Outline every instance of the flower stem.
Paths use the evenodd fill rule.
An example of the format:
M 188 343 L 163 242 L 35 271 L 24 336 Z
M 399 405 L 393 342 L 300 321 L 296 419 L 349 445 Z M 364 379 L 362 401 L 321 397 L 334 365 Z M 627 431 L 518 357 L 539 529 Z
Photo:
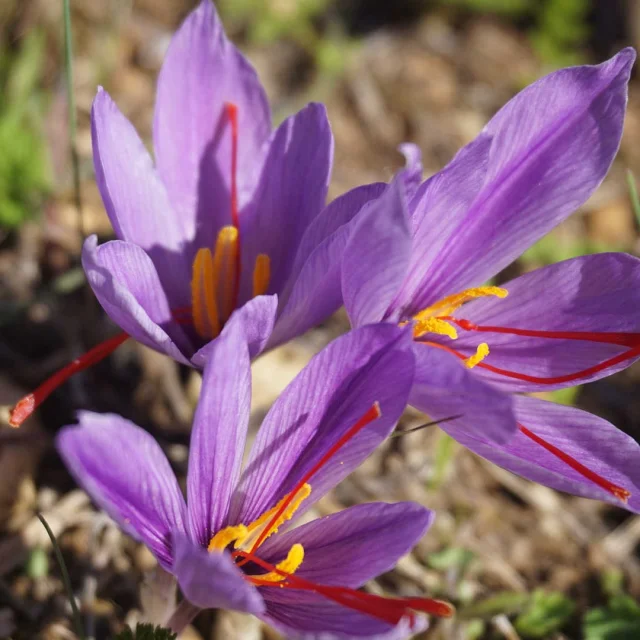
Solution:
M 165 625 L 178 635 L 186 628 L 199 612 L 201 609 L 192 604 L 188 600 L 184 599 L 176 608 Z

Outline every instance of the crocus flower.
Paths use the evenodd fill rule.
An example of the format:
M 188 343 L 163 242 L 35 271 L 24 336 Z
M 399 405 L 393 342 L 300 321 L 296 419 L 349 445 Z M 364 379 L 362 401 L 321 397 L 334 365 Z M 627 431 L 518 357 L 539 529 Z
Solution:
M 567 68 L 548 75 L 522 91 L 496 114 L 476 139 L 460 151 L 444 170 L 421 184 L 420 152 L 409 144 L 404 149 L 408 166 L 395 178 L 381 197 L 361 212 L 345 254 L 342 277 L 345 306 L 354 327 L 377 321 L 413 325 L 416 376 L 410 402 L 437 420 L 454 417 L 441 428 L 469 449 L 513 472 L 556 489 L 607 501 L 640 512 L 640 451 L 636 442 L 607 422 L 576 409 L 513 394 L 557 389 L 594 380 L 624 368 L 640 357 L 640 260 L 627 254 L 609 253 L 581 257 L 535 270 L 498 287 L 483 285 L 591 196 L 605 176 L 620 144 L 627 94 L 627 84 L 636 53 L 627 48 L 602 65 Z
M 453 612 L 448 604 L 423 598 L 384 598 L 356 590 L 365 582 L 392 567 L 426 531 L 433 516 L 428 509 L 413 503 L 360 505 L 281 532 L 362 462 L 391 432 L 407 401 L 413 378 L 413 356 L 410 331 L 389 325 L 366 326 L 336 340 L 313 359 L 276 401 L 260 428 L 243 472 L 241 468 L 250 410 L 250 351 L 239 313 L 234 315 L 211 349 L 204 371 L 202 392 L 194 420 L 188 469 L 186 505 L 168 462 L 155 440 L 144 430 L 115 415 L 79 414 L 79 425 L 64 428 L 58 438 L 58 449 L 79 484 L 130 534 L 147 545 L 163 567 L 175 576 L 187 601 L 200 608 L 228 608 L 253 613 L 293 638 L 403 638 L 425 627 L 424 612 L 448 616 Z
M 81 258 L 87 278 L 100 304 L 124 333 L 95 348 L 20 402 L 10 421 L 16 427 L 66 378 L 107 355 L 129 336 L 183 363 L 200 368 L 204 365 L 204 347 L 217 337 L 235 308 L 244 310 L 252 357 L 317 325 L 341 305 L 339 266 L 347 235 L 344 227 L 365 202 L 381 192 L 378 185 L 360 187 L 325 206 L 333 155 L 333 140 L 325 108 L 319 104 L 310 104 L 272 131 L 270 110 L 264 91 L 251 65 L 227 38 L 211 1 L 202 0 L 174 36 L 159 76 L 153 130 L 155 164 L 132 125 L 102 88 L 97 93 L 91 115 L 95 176 L 108 215 L 118 239 L 99 246 L 95 235 L 86 240 Z

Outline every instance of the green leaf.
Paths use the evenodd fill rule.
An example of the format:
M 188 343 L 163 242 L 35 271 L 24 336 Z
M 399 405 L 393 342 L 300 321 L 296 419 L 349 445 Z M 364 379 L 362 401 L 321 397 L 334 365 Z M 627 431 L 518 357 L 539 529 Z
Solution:
M 177 638 L 177 634 L 168 629 L 150 624 L 145 624 L 138 623 L 134 631 L 128 626 L 119 634 L 116 636 L 115 640 L 174 640 Z
M 472 551 L 462 548 L 456 547 L 452 547 L 441 551 L 432 553 L 427 556 L 427 564 L 432 568 L 439 571 L 444 571 L 450 569 L 456 569 L 459 571 L 464 571 L 475 557 L 475 555 Z
M 500 614 L 512 615 L 522 610 L 527 604 L 531 598 L 530 594 L 518 592 L 501 592 L 486 599 L 462 608 L 458 612 L 458 617 L 462 619 L 469 619 L 474 618 L 489 619 Z
M 608 606 L 590 610 L 585 615 L 583 623 L 583 635 L 586 640 L 637 640 L 640 636 L 640 607 L 634 599 L 627 595 L 623 594 L 612 597 Z
M 34 579 L 38 579 L 46 577 L 49 571 L 49 565 L 48 556 L 45 550 L 41 547 L 37 547 L 32 549 L 28 557 L 26 567 L 26 573 L 29 578 Z
M 575 603 L 562 593 L 556 592 L 548 593 L 537 589 L 533 594 L 529 604 L 523 613 L 519 615 L 515 622 L 515 628 L 524 638 L 547 638 L 551 634 L 564 626 L 575 610 Z

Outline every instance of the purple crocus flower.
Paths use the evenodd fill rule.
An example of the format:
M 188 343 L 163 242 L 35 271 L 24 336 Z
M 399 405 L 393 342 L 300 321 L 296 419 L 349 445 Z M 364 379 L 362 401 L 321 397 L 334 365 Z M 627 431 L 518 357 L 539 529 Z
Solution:
M 218 336 L 234 309 L 243 309 L 252 357 L 317 325 L 341 305 L 339 267 L 347 236 L 346 224 L 364 203 L 381 192 L 377 184 L 356 189 L 325 206 L 333 155 L 333 138 L 324 105 L 311 104 L 287 119 L 273 132 L 267 98 L 252 66 L 227 38 L 211 0 L 202 0 L 174 36 L 159 76 L 153 130 L 155 164 L 135 130 L 102 88 L 93 103 L 91 122 L 96 179 L 108 215 L 118 239 L 99 246 L 95 235 L 86 240 L 81 258 L 90 285 L 105 311 L 126 334 L 99 346 L 18 404 L 10 420 L 17 427 L 56 386 L 75 372 L 104 357 L 128 336 L 181 362 L 202 369 L 205 347 Z
M 581 205 L 602 182 L 619 146 L 627 97 L 627 84 L 636 53 L 627 48 L 604 64 L 563 69 L 536 81 L 504 106 L 471 144 L 462 149 L 444 170 L 421 184 L 420 153 L 411 145 L 404 146 L 408 166 L 395 178 L 382 196 L 361 211 L 344 257 L 342 278 L 345 307 L 354 326 L 378 321 L 413 325 L 416 376 L 410 402 L 436 420 L 456 416 L 441 428 L 469 449 L 513 472 L 556 489 L 607 501 L 640 512 L 640 450 L 635 441 L 607 422 L 576 409 L 513 394 L 562 388 L 594 380 L 626 367 L 640 356 L 640 260 L 627 254 L 611 253 L 581 257 L 533 271 L 498 287 L 482 285 Z
M 356 590 L 368 580 L 392 568 L 400 556 L 407 554 L 429 526 L 433 513 L 415 503 L 359 505 L 283 532 L 277 530 L 300 516 L 366 458 L 390 434 L 407 401 L 413 378 L 414 359 L 410 331 L 383 324 L 360 328 L 336 340 L 314 358 L 281 395 L 267 415 L 252 447 L 246 466 L 241 470 L 249 418 L 251 390 L 250 351 L 240 313 L 235 314 L 210 349 L 193 428 L 188 472 L 186 505 L 168 462 L 155 440 L 145 431 L 118 416 L 80 413 L 79 425 L 64 428 L 58 438 L 58 449 L 79 484 L 130 534 L 147 545 L 163 567 L 175 576 L 187 600 L 198 608 L 228 608 L 253 613 L 293 638 L 403 638 L 425 627 L 424 613 L 452 615 L 449 604 L 422 598 L 395 599 L 375 596 Z

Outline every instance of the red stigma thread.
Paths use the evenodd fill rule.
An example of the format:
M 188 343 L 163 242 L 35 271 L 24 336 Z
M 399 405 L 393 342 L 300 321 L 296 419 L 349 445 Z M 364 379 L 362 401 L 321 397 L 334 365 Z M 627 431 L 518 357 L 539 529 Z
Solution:
M 238 234 L 235 270 L 236 270 L 234 286 L 233 303 L 233 308 L 237 307 L 239 295 L 241 270 L 241 241 L 239 219 L 239 210 L 237 180 L 238 154 L 239 125 L 238 122 L 238 108 L 235 103 L 227 102 L 225 108 L 231 131 L 231 176 L 230 185 L 231 215 L 232 225 L 237 229 Z
M 381 410 L 378 402 L 375 402 L 360 419 L 343 434 L 320 459 L 300 480 L 289 494 L 287 498 L 276 512 L 269 523 L 265 528 L 252 547 L 250 553 L 254 553 L 266 538 L 274 525 L 286 510 L 300 490 L 318 470 L 322 468 L 326 463 L 336 452 L 365 427 L 381 416 Z M 231 554 L 234 558 L 243 554 L 239 550 Z M 237 566 L 242 566 L 249 561 L 245 558 Z
M 551 331 L 523 329 L 506 327 L 477 325 L 467 320 L 447 316 L 439 318 L 455 324 L 466 331 L 498 333 L 528 337 L 535 337 L 553 339 L 573 340 L 612 344 L 634 348 L 640 346 L 640 333 L 591 332 L 575 331 Z
M 21 399 L 10 411 L 9 424 L 13 427 L 18 428 L 52 392 L 73 375 L 94 365 L 109 355 L 130 336 L 125 333 L 121 333 L 99 344 L 55 373 L 50 377 L 34 391 Z
M 477 368 L 483 369 L 505 377 L 535 384 L 551 385 L 572 382 L 585 378 L 630 359 L 640 355 L 640 345 L 639 345 L 600 363 L 577 372 L 560 376 L 548 377 L 542 377 L 534 376 L 501 368 L 482 362 L 476 363 Z M 466 360 L 468 356 L 450 347 L 437 343 L 429 341 L 423 341 L 422 344 L 441 349 L 448 352 L 462 360 Z M 609 342 L 609 340 L 599 340 L 599 342 Z M 616 342 L 612 344 L 620 344 Z
M 243 562 L 252 562 L 264 569 L 282 576 L 285 580 L 277 583 L 261 581 L 259 576 L 247 576 L 248 580 L 256 586 L 286 588 L 312 592 L 321 595 L 338 604 L 384 621 L 395 626 L 407 615 L 413 624 L 415 617 L 412 611 L 419 611 L 430 615 L 442 617 L 451 617 L 455 611 L 453 606 L 443 601 L 426 598 L 388 598 L 345 587 L 318 584 L 281 570 L 249 552 L 238 551 L 237 555 L 243 557 Z
M 554 445 L 546 441 L 519 423 L 518 427 L 521 433 L 556 457 L 561 460 L 581 475 L 626 504 L 631 494 L 629 491 L 607 480 L 593 471 L 564 452 Z

